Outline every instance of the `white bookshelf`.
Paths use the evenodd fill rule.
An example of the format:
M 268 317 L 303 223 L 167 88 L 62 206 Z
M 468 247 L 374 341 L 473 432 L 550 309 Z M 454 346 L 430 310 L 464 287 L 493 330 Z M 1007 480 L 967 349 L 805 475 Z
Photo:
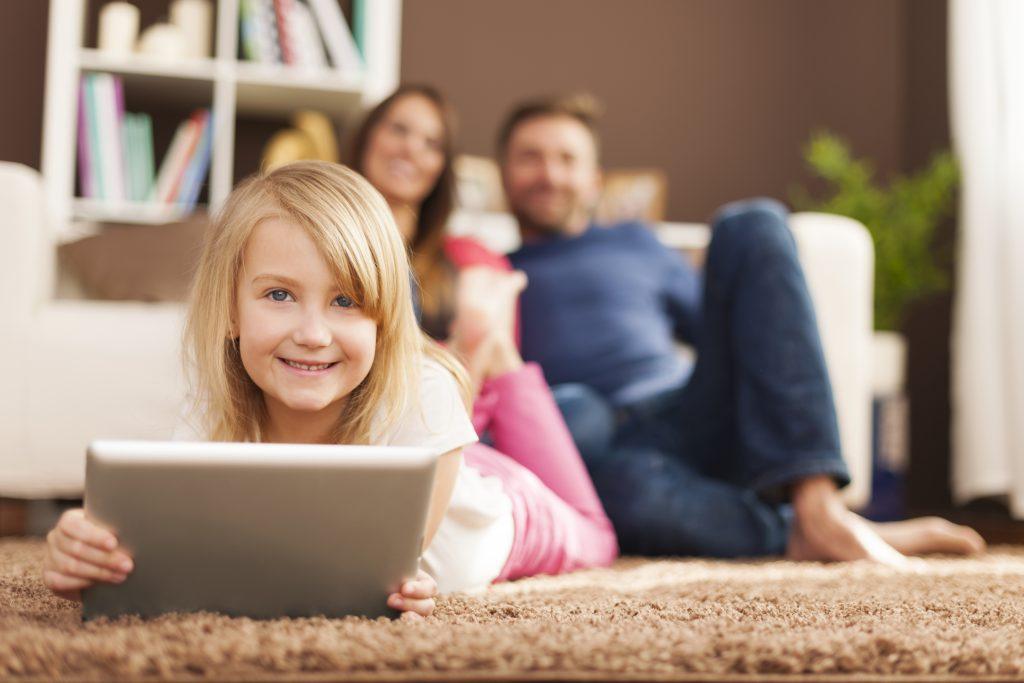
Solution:
M 170 63 L 134 55 L 129 58 L 112 57 L 85 43 L 85 22 L 89 0 L 50 0 L 42 154 L 42 167 L 56 242 L 69 241 L 91 233 L 102 223 L 157 224 L 179 220 L 186 215 L 180 207 L 132 202 L 113 202 L 76 197 L 78 90 L 82 73 L 107 72 L 123 78 L 125 92 L 179 107 L 211 107 L 214 131 L 209 178 L 209 210 L 216 210 L 231 191 L 234 176 L 235 124 L 240 115 L 285 117 L 299 109 L 320 110 L 340 124 L 350 123 L 357 113 L 379 101 L 397 87 L 399 75 L 401 0 L 369 0 L 364 3 L 364 45 L 366 69 L 358 76 L 330 70 L 301 70 L 282 65 L 265 65 L 236 60 L 238 37 L 238 0 L 216 0 L 214 51 L 212 58 L 183 60 Z M 165 150 L 155 149 L 155 161 L 158 165 Z M 90 0 L 102 6 L 107 0 Z

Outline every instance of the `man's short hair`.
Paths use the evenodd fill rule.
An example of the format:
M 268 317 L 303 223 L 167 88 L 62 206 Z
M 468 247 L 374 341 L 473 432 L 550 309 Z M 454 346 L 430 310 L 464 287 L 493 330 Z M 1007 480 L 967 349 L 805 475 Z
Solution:
M 503 159 L 512 135 L 517 127 L 531 119 L 554 116 L 565 116 L 577 121 L 587 129 L 593 139 L 596 157 L 600 157 L 600 141 L 596 127 L 602 112 L 602 107 L 598 99 L 589 93 L 582 92 L 536 99 L 524 102 L 513 108 L 500 129 L 497 144 L 497 157 Z

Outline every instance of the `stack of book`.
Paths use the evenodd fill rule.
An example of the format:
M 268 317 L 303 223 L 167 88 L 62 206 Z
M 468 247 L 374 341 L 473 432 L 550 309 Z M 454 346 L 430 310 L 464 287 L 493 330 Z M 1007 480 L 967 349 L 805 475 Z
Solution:
M 240 56 L 244 59 L 264 64 L 282 64 L 311 69 L 324 69 L 332 67 L 339 72 L 358 76 L 363 72 L 364 64 L 360 50 L 336 0 L 240 0 Z
M 79 99 L 78 136 L 78 166 L 80 187 L 83 197 L 114 203 L 126 202 L 176 204 L 187 210 L 194 208 L 209 167 L 212 137 L 211 117 L 209 109 L 200 109 L 179 126 L 158 173 L 154 173 L 154 160 L 152 122 L 148 115 L 125 112 L 123 83 L 121 78 L 107 73 L 89 73 L 82 76 Z

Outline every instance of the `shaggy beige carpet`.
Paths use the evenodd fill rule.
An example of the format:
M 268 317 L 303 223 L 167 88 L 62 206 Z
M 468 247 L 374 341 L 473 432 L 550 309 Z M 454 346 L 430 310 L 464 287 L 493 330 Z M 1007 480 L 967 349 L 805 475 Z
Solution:
M 928 559 L 917 573 L 899 573 L 862 563 L 828 565 L 781 562 L 647 561 L 627 558 L 608 570 L 593 570 L 560 577 L 542 577 L 493 587 L 483 594 L 441 598 L 435 617 L 421 624 L 352 618 L 257 621 L 208 614 L 172 615 L 146 622 L 131 618 L 82 624 L 78 606 L 50 596 L 38 578 L 42 544 L 37 540 L 0 539 L 0 679 L 335 680 L 765 680 L 865 680 L 1018 679 L 1024 677 L 1024 549 L 999 548 L 979 559 Z

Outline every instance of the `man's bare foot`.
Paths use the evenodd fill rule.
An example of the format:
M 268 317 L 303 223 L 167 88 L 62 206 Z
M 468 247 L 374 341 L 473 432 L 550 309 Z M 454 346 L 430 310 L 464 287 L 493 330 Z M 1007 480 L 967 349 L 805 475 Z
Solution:
M 894 567 L 906 568 L 909 564 L 907 558 L 886 542 L 866 520 L 848 510 L 840 497 L 833 481 L 828 476 L 816 476 L 801 481 L 794 485 L 793 502 L 795 515 L 794 526 L 786 552 L 788 558 L 797 560 L 848 561 L 866 559 Z
M 787 558 L 799 560 L 834 561 L 866 559 L 897 567 L 909 568 L 907 556 L 929 553 L 973 554 L 983 552 L 987 546 L 981 536 L 971 528 L 953 524 L 936 516 L 889 523 L 872 523 L 849 511 L 843 503 L 833 482 L 828 477 L 811 477 L 794 485 L 793 499 L 796 516 L 786 552 Z
M 925 517 L 903 521 L 883 523 L 872 523 L 873 528 L 887 543 L 903 554 L 916 555 L 931 553 L 942 553 L 970 555 L 984 552 L 986 548 L 985 540 L 972 528 L 955 524 L 937 517 Z

